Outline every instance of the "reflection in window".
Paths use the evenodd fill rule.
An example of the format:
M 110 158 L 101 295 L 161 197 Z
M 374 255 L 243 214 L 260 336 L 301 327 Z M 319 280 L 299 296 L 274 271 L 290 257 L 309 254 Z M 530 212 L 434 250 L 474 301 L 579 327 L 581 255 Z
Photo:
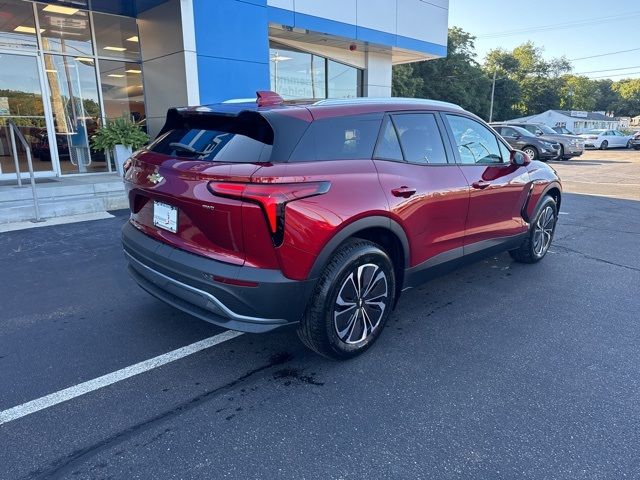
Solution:
M 286 99 L 354 98 L 362 95 L 362 71 L 353 67 L 329 60 L 327 58 L 272 43 L 270 51 L 270 67 L 271 89 Z
M 312 54 L 283 49 L 270 49 L 271 78 L 271 89 L 277 92 L 285 99 L 299 99 L 304 98 L 309 99 L 326 98 L 325 71 L 325 59 Z
M 361 95 L 361 72 L 359 69 L 330 60 L 328 62 L 328 94 L 329 98 L 355 98 Z
M 456 115 L 447 114 L 446 116 L 454 136 L 462 164 L 484 164 L 499 163 L 503 162 L 497 138 L 488 128 L 473 120 Z
M 32 4 L 18 0 L 4 0 L 0 2 L 0 48 L 26 48 L 33 49 L 37 46 L 35 22 L 33 12 Z
M 105 112 L 105 116 L 110 119 L 126 116 L 142 126 L 145 116 L 142 76 L 141 65 L 136 63 L 107 60 L 99 60 L 102 93 Z
M 44 60 L 51 97 L 51 103 L 54 120 L 55 133 L 58 138 L 58 151 L 63 172 L 93 172 L 106 170 L 106 165 L 104 161 L 97 162 L 89 149 L 89 140 L 96 130 L 100 119 L 100 108 L 94 63 L 85 59 L 58 55 L 45 55 Z
M 138 60 L 140 57 L 139 41 L 136 20 L 132 18 L 97 13 L 93 13 L 93 18 L 96 42 L 97 55 L 130 60 Z
M 38 4 L 38 13 L 44 50 L 48 51 L 79 55 L 78 54 L 92 55 L 92 51 L 90 25 L 88 12 L 74 8 L 55 5 L 44 5 Z
M 434 115 L 426 113 L 420 113 L 418 114 L 404 114 L 394 115 L 393 117 L 400 139 L 405 159 L 409 162 L 419 164 L 446 164 L 447 160 L 443 142 Z

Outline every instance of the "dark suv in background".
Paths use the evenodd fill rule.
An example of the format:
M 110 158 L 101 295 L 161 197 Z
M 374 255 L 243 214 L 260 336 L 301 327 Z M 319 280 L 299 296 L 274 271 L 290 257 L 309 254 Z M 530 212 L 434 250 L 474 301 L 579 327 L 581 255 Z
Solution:
M 584 139 L 576 135 L 560 133 L 544 124 L 538 123 L 508 122 L 508 125 L 518 126 L 526 130 L 542 139 L 552 143 L 558 143 L 560 147 L 558 158 L 565 160 L 582 155 L 584 153 L 585 145 Z
M 350 358 L 364 351 L 378 338 L 401 293 L 461 264 L 507 249 L 518 262 L 533 263 L 543 258 L 551 245 L 561 200 L 561 185 L 553 169 L 511 148 L 480 119 L 452 104 L 411 99 L 323 101 L 305 105 L 288 105 L 274 92 L 259 92 L 257 102 L 171 109 L 160 135 L 149 147 L 135 154 L 125 166 L 131 217 L 123 229 L 123 245 L 131 274 L 141 287 L 162 300 L 197 317 L 231 329 L 259 333 L 294 324 L 302 341 L 313 350 L 331 358 Z
M 515 149 L 521 150 L 533 160 L 540 160 L 545 161 L 559 158 L 561 147 L 559 143 L 546 140 L 536 135 L 521 127 L 509 124 L 502 124 L 492 123 L 491 126 Z

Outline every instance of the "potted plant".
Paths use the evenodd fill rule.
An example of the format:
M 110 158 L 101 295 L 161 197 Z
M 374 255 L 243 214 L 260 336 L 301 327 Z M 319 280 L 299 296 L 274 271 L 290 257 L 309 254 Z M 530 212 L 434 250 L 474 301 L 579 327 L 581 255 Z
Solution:
M 149 141 L 149 136 L 137 125 L 128 118 L 124 116 L 111 120 L 107 120 L 104 126 L 100 127 L 92 137 L 92 149 L 98 151 L 103 151 L 106 153 L 113 152 L 116 166 L 118 172 L 121 176 L 124 174 L 123 165 L 127 159 L 131 156 L 133 150 L 139 149 Z

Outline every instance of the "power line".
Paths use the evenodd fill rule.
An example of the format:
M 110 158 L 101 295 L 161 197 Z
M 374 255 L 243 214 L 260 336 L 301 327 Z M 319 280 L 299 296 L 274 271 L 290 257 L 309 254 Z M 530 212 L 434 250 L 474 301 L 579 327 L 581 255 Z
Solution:
M 589 56 L 571 59 L 568 60 L 572 62 L 575 61 L 596 58 L 607 56 L 636 51 L 640 51 L 640 48 L 634 48 L 632 49 L 624 50 L 611 52 L 600 54 Z
M 612 16 L 587 19 L 577 21 L 543 25 L 527 28 L 510 30 L 486 34 L 477 36 L 478 39 L 483 39 L 496 38 L 520 35 L 530 33 L 534 33 L 552 30 L 572 28 L 576 28 L 596 24 L 608 23 L 632 18 L 640 16 L 640 11 L 636 11 Z
M 588 77 L 591 79 L 599 79 L 613 77 L 617 77 L 631 75 L 640 75 L 640 71 L 635 71 L 637 72 L 629 72 L 618 74 L 601 76 L 593 77 Z

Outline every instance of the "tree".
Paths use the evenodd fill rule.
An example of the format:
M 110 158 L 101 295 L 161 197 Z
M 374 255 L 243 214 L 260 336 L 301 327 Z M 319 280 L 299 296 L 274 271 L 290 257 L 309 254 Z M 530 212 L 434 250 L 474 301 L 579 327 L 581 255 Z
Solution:
M 622 116 L 637 116 L 640 112 L 640 79 L 626 79 L 614 83 L 611 90 L 619 95 L 619 100 L 617 105 L 616 114 Z
M 394 67 L 393 78 L 393 94 L 397 96 L 404 96 L 428 98 L 456 103 L 469 110 L 481 116 L 487 117 L 489 108 L 490 81 L 475 59 L 474 37 L 460 28 L 455 27 L 449 30 L 448 43 L 448 56 L 442 59 L 419 62 L 409 65 L 402 65 Z
M 601 96 L 601 92 L 598 83 L 584 76 L 566 75 L 562 77 L 562 83 L 559 94 L 560 100 L 559 104 L 561 109 L 568 110 L 592 111 L 597 110 L 597 105 Z

